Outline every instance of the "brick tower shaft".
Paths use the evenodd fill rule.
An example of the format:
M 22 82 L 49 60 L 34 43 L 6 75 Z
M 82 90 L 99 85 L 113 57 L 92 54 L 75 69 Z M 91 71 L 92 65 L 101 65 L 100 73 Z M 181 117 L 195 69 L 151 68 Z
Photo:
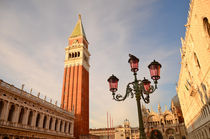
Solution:
M 61 103 L 61 107 L 66 110 L 69 111 L 73 111 L 75 115 L 74 130 L 74 136 L 78 139 L 80 135 L 85 135 L 89 134 L 89 66 L 89 59 L 90 55 L 88 51 L 88 44 L 82 23 L 81 18 L 79 14 L 79 19 L 70 37 L 69 38 L 69 44 L 65 49 L 65 65 L 64 70 L 63 85 Z

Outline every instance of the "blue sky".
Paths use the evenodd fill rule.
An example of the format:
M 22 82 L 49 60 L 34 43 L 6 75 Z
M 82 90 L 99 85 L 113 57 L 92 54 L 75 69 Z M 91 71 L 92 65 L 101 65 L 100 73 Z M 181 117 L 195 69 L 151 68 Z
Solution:
M 68 43 L 68 39 L 78 19 L 78 14 L 82 14 L 82 19 L 89 44 L 89 50 L 91 54 L 90 61 L 90 128 L 106 127 L 106 113 L 109 112 L 112 116 L 115 126 L 121 124 L 125 118 L 130 120 L 132 126 L 137 126 L 137 111 L 135 99 L 128 99 L 123 102 L 116 102 L 112 100 L 111 94 L 108 90 L 107 78 L 113 73 L 120 79 L 119 84 L 119 92 L 124 94 L 127 83 L 133 81 L 133 76 L 130 70 L 129 64 L 127 62 L 129 53 L 133 54 L 140 59 L 138 77 L 140 80 L 144 77 L 149 78 L 148 64 L 155 59 L 162 64 L 161 77 L 157 91 L 151 95 L 151 103 L 146 105 L 146 107 L 156 109 L 159 102 L 164 109 L 164 105 L 170 106 L 170 100 L 176 93 L 175 85 L 178 79 L 180 67 L 180 56 L 179 49 L 181 45 L 180 37 L 184 37 L 185 33 L 184 25 L 186 25 L 189 0 L 132 0 L 128 2 L 127 0 L 103 0 L 105 1 L 91 0 L 87 1 L 83 0 L 64 0 L 60 1 L 56 0 L 0 0 L 0 77 L 2 80 L 21 88 L 21 84 L 25 84 L 26 90 L 33 88 L 33 92 L 39 92 L 55 100 L 60 101 L 61 96 L 64 61 L 64 50 Z

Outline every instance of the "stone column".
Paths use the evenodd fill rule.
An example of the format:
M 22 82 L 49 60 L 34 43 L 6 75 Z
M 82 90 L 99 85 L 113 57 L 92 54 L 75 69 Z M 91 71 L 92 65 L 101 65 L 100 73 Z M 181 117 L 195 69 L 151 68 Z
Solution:
M 7 101 L 4 101 L 3 112 L 2 110 L 3 118 L 1 118 L 5 121 L 7 121 L 10 107 L 11 105 L 11 103 Z
M 25 108 L 24 111 L 25 111 L 23 117 L 23 125 L 27 125 L 28 123 L 28 118 L 30 110 L 27 108 Z
M 62 129 L 61 132 L 64 132 L 65 125 L 65 121 L 63 121 Z
M 52 118 L 51 130 L 55 130 L 55 123 L 56 119 L 57 118 L 53 117 Z
M 46 128 L 44 128 L 48 130 L 49 128 L 49 126 L 50 118 L 48 114 L 46 117 Z
M 32 125 L 31 123 L 32 127 L 35 127 L 36 123 L 37 113 L 38 115 L 37 111 L 33 111 L 32 121 Z
M 59 133 L 60 129 L 60 125 L 61 121 L 59 118 L 58 121 L 56 132 L 57 130 Z
M 68 133 L 69 129 L 69 122 L 66 122 L 66 132 L 64 133 L 70 134 Z
M 61 132 L 64 132 L 65 121 L 63 121 L 63 123 L 62 127 Z
M 74 122 L 70 122 L 71 126 L 70 127 L 70 134 L 73 135 L 74 131 Z
M 44 114 L 42 113 L 40 113 L 40 119 L 38 127 L 41 128 L 43 128 L 43 126 Z
M 14 116 L 12 120 L 14 123 L 18 123 L 19 118 L 20 114 L 21 107 L 17 105 L 15 105 L 15 107 Z

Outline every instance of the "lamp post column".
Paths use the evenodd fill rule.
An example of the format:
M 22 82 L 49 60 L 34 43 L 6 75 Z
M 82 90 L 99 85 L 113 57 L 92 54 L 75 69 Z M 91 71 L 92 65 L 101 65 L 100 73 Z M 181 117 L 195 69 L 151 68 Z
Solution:
M 139 129 L 140 139 L 146 139 L 146 135 L 144 131 L 144 126 L 143 121 L 142 117 L 143 119 L 141 109 L 140 99 L 140 95 L 138 94 L 136 94 L 137 107 L 138 111 L 139 126 Z

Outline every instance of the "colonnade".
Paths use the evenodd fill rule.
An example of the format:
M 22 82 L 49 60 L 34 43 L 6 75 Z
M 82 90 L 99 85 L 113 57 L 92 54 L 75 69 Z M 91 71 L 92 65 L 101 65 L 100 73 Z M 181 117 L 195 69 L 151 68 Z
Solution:
M 208 103 L 206 104 L 205 104 L 201 110 L 201 115 L 198 119 L 198 120 L 197 124 L 198 122 L 202 123 L 205 122 L 203 123 L 207 122 L 206 123 L 204 126 L 198 127 L 200 128 L 193 131 L 190 133 L 189 134 L 189 138 L 200 139 L 209 139 L 210 137 L 210 123 L 209 119 L 210 115 L 210 104 Z
M 27 129 L 31 129 L 37 131 L 37 130 L 51 133 L 50 132 L 58 134 L 73 135 L 73 125 L 72 121 L 66 119 L 60 116 L 57 116 L 44 111 L 38 110 L 34 106 L 34 110 L 33 108 L 17 104 L 13 103 L 15 102 L 10 102 L 6 100 L 4 100 L 0 98 L 0 125 L 10 126 L 15 127 Z M 4 136 L 0 137 L 0 139 Z

